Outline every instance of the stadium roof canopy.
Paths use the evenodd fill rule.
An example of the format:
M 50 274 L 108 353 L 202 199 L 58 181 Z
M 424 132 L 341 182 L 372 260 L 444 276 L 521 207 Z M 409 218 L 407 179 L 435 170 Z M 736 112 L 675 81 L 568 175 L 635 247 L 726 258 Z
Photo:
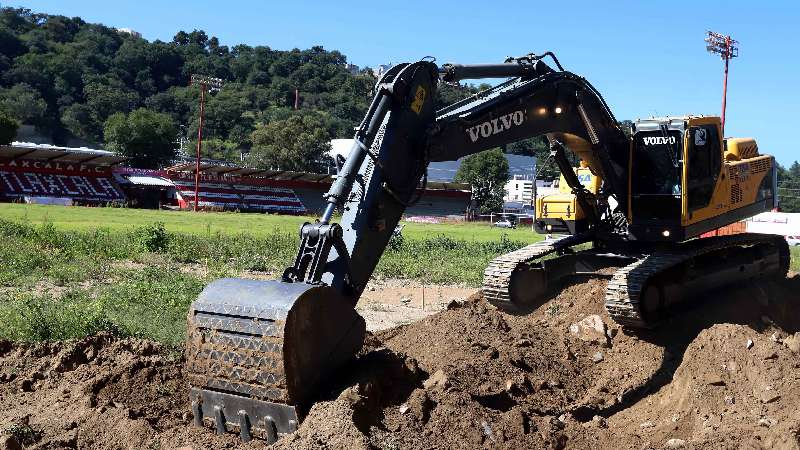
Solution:
M 109 151 L 103 150 L 89 149 L 84 147 L 78 148 L 62 147 L 45 144 L 39 144 L 23 142 L 14 142 L 10 145 L 0 145 L 0 159 L 7 160 L 25 159 L 72 164 L 89 164 L 97 166 L 112 166 L 129 159 Z
M 126 179 L 129 183 L 136 186 L 157 187 L 175 187 L 174 183 L 164 177 L 144 175 L 125 174 L 121 176 Z
M 201 161 L 200 168 L 200 173 L 210 174 L 218 176 L 230 176 L 247 177 L 291 181 L 303 181 L 323 183 L 330 183 L 334 180 L 334 175 L 303 172 L 286 171 L 263 169 L 248 168 L 212 162 L 205 162 Z M 194 162 L 185 162 L 166 168 L 166 172 L 194 172 L 196 167 Z
M 230 176 L 247 177 L 285 181 L 300 181 L 325 184 L 331 184 L 337 176 L 332 174 L 320 174 L 305 172 L 286 171 L 263 169 L 246 168 L 218 162 L 208 161 L 201 161 L 200 172 L 217 176 Z M 470 191 L 469 184 L 444 181 L 428 181 L 426 188 L 433 190 L 466 191 Z M 166 172 L 195 172 L 195 162 L 183 162 L 167 168 Z

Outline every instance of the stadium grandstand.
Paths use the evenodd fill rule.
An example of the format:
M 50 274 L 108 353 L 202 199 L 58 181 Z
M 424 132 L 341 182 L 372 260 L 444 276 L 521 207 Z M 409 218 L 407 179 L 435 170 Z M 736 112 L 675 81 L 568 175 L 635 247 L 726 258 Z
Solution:
M 126 198 L 119 185 L 114 181 L 113 168 L 127 159 L 108 151 L 82 148 L 59 147 L 50 145 L 15 142 L 10 145 L 0 145 L 0 199 L 12 202 L 41 203 L 69 205 L 99 205 L 124 202 Z
M 246 168 L 218 161 L 203 160 L 200 165 L 199 207 L 230 210 L 276 212 L 288 214 L 319 214 L 325 207 L 323 196 L 335 179 L 335 175 L 327 174 Z M 463 218 L 471 197 L 469 185 L 449 182 L 429 182 L 420 200 L 406 211 L 406 215 Z M 192 208 L 194 200 L 196 162 L 187 161 L 165 169 L 164 176 L 174 183 L 179 208 Z
M 127 159 L 108 151 L 96 149 L 63 147 L 16 142 L 10 145 L 0 146 L 0 201 L 70 205 L 86 205 L 93 206 L 120 204 L 135 208 L 152 208 L 193 209 L 195 200 L 195 161 L 184 161 L 162 170 L 152 170 L 123 166 Z M 336 175 L 248 168 L 221 161 L 202 160 L 200 166 L 200 180 L 197 199 L 199 209 L 288 214 L 318 214 L 326 207 L 322 196 L 330 187 Z M 420 200 L 405 212 L 410 216 L 463 218 L 470 201 L 469 185 L 457 183 L 428 181 Z

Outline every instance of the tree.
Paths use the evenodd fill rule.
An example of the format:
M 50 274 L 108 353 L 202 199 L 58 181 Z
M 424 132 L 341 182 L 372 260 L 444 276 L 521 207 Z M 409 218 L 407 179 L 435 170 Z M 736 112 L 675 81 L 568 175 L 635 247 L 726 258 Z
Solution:
M 630 120 L 623 120 L 618 122 L 622 130 L 627 137 L 630 138 L 632 137 L 632 133 L 634 122 Z
M 307 113 L 305 114 L 295 114 L 287 118 L 272 121 L 258 126 L 251 136 L 252 148 L 248 157 L 248 163 L 256 167 L 298 171 L 315 171 L 323 168 L 323 155 L 330 150 L 330 136 L 320 114 Z
M 130 164 L 136 167 L 149 168 L 158 168 L 171 162 L 177 154 L 175 139 L 178 131 L 175 124 L 169 115 L 140 108 L 127 115 L 120 113 L 116 113 L 110 116 L 105 124 L 104 131 L 105 140 L 109 148 L 122 155 L 130 158 Z
M 509 177 L 509 163 L 499 148 L 493 148 L 467 157 L 463 159 L 454 179 L 457 182 L 469 183 L 472 188 L 472 198 L 477 204 L 482 213 L 496 212 L 502 210 L 505 193 L 505 185 Z
M 788 170 L 778 163 L 778 193 L 780 201 L 780 207 L 782 211 L 791 213 L 800 212 L 800 195 L 798 195 L 800 187 L 800 164 L 795 160 Z
M 112 114 L 116 112 L 126 112 L 131 111 L 138 101 L 138 94 L 122 87 L 94 82 L 86 85 L 84 89 L 86 97 L 86 104 L 92 109 L 93 113 L 99 122 L 102 123 Z
M 0 93 L 0 105 L 18 121 L 38 125 L 42 123 L 47 111 L 47 104 L 38 91 L 29 85 L 23 83 L 19 83 Z
M 9 144 L 14 140 L 19 125 L 11 116 L 1 110 L 0 111 L 0 144 Z
M 61 122 L 66 129 L 75 136 L 85 138 L 98 139 L 103 131 L 100 126 L 95 120 L 90 107 L 85 104 L 75 103 L 63 109 L 61 116 Z

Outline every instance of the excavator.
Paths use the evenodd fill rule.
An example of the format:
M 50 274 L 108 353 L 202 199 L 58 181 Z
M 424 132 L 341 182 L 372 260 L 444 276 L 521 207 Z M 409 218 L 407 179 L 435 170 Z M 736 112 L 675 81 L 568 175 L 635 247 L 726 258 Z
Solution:
M 270 443 L 294 431 L 325 385 L 362 348 L 366 323 L 354 308 L 406 208 L 419 199 L 426 182 L 426 169 L 429 162 L 452 160 L 531 137 L 547 136 L 551 156 L 561 173 L 561 193 L 537 200 L 536 231 L 566 236 L 544 240 L 493 259 L 484 271 L 483 296 L 500 310 L 525 315 L 567 276 L 611 271 L 604 303 L 610 318 L 627 328 L 649 328 L 659 325 L 704 292 L 757 277 L 786 275 L 789 263 L 789 248 L 781 236 L 750 234 L 702 237 L 703 233 L 774 208 L 777 201 L 776 164 L 772 156 L 760 154 L 753 138 L 723 138 L 718 117 L 698 116 L 651 118 L 636 121 L 628 134 L 620 125 L 599 92 L 585 79 L 564 69 L 551 51 L 482 65 L 438 64 L 429 59 L 394 66 L 377 81 L 374 99 L 356 132 L 350 153 L 325 197 L 327 206 L 318 221 L 301 226 L 297 257 L 276 282 L 225 278 L 209 283 L 189 309 L 186 352 L 191 405 L 195 425 L 214 428 L 218 433 L 238 433 L 244 441 L 263 439 Z M 500 84 L 438 110 L 433 106 L 438 84 L 478 79 L 508 79 Z M 579 167 L 571 167 L 570 158 L 581 161 Z

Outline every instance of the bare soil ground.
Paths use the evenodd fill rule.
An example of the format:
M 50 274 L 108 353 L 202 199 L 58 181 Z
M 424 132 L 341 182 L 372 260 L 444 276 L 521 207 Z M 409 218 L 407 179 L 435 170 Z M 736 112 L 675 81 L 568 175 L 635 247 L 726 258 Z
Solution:
M 325 388 L 296 433 L 279 441 L 274 447 L 290 449 L 333 448 L 395 449 L 412 448 L 777 448 L 800 449 L 800 353 L 800 275 L 785 280 L 743 284 L 725 289 L 653 331 L 635 333 L 621 329 L 609 319 L 602 305 L 605 279 L 579 279 L 552 295 L 532 313 L 516 316 L 498 312 L 477 295 L 459 295 L 460 302 L 440 301 L 449 308 L 406 325 L 392 327 L 371 335 L 359 357 Z M 192 428 L 180 354 L 147 341 L 100 335 L 78 341 L 30 345 L 0 343 L 0 428 L 28 448 L 235 448 L 263 448 L 263 443 L 241 444 L 235 436 L 216 436 L 209 430 Z M 569 326 L 595 314 L 605 325 L 606 336 L 575 335 Z
M 448 304 L 462 300 L 477 292 L 479 289 L 455 285 L 435 285 L 425 284 L 412 280 L 372 280 L 367 286 L 356 309 L 365 319 L 368 331 L 375 332 L 414 322 L 437 312 L 444 310 Z

